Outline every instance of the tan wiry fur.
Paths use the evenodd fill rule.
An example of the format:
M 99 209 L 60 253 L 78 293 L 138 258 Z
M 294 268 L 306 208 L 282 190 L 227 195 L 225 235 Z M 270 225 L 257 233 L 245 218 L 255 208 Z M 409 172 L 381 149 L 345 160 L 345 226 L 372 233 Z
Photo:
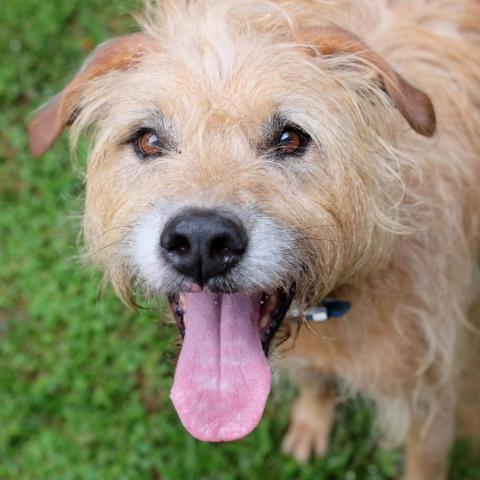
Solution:
M 318 380 L 337 376 L 347 388 L 363 393 L 376 402 L 382 423 L 392 441 L 407 442 L 406 476 L 409 480 L 446 478 L 446 457 L 452 436 L 458 384 L 469 360 L 469 342 L 480 322 L 473 303 L 480 293 L 476 269 L 480 229 L 480 4 L 475 0 L 423 0 L 171 1 L 150 5 L 142 24 L 148 40 L 129 68 L 113 68 L 82 84 L 77 93 L 72 130 L 73 143 L 86 127 L 94 126 L 87 178 L 85 231 L 89 252 L 122 297 L 128 298 L 132 289 L 141 288 L 149 294 L 159 293 L 139 273 L 130 257 L 131 231 L 154 207 L 192 201 L 201 206 L 233 205 L 240 211 L 250 205 L 295 237 L 295 246 L 272 261 L 289 273 L 272 284 L 258 278 L 258 286 L 268 290 L 295 278 L 299 304 L 313 305 L 328 294 L 351 301 L 353 308 L 344 318 L 300 328 L 273 353 L 276 364 Z M 360 51 L 322 55 L 322 49 L 306 32 L 332 24 L 354 33 L 407 81 L 427 94 L 433 102 L 437 121 L 435 134 L 429 139 L 412 130 L 379 83 L 379 67 Z M 279 110 L 308 131 L 316 147 L 298 161 L 275 162 L 257 152 L 266 119 Z M 147 117 L 161 113 L 179 148 L 170 154 L 142 165 L 124 141 Z M 291 434 L 285 450 L 304 460 L 316 446 L 311 430 L 305 443 Z M 308 380 L 302 394 L 310 401 L 316 397 Z M 325 436 L 329 430 L 329 421 L 322 423 Z M 294 417 L 292 430 L 302 431 Z

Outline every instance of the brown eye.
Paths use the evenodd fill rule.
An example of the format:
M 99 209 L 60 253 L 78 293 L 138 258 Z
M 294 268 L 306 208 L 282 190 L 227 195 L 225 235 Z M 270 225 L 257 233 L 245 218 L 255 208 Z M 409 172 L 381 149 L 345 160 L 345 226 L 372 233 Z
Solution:
M 302 154 L 305 150 L 310 138 L 307 134 L 299 129 L 292 127 L 285 127 L 280 133 L 278 137 L 277 143 L 275 147 L 275 152 L 281 154 L 287 155 L 298 154 Z
M 136 146 L 138 150 L 143 156 L 148 157 L 157 157 L 162 155 L 164 151 L 163 144 L 156 132 L 152 130 L 146 130 L 139 132 L 136 142 Z

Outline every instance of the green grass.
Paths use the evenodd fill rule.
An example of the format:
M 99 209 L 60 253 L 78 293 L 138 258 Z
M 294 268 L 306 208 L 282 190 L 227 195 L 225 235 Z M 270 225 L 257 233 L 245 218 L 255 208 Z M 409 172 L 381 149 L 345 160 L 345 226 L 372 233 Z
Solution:
M 177 333 L 173 327 L 161 325 L 161 308 L 129 313 L 110 292 L 99 296 L 100 275 L 85 270 L 75 259 L 83 185 L 78 171 L 71 164 L 65 137 L 41 159 L 33 159 L 27 150 L 26 119 L 30 112 L 62 87 L 92 47 L 109 36 L 134 30 L 134 23 L 126 13 L 137 6 L 133 0 L 3 0 L 0 6 L 0 422 L 0 479 L 89 479 L 152 479 L 393 479 L 401 463 L 401 454 L 377 448 L 371 429 L 371 415 L 363 403 L 355 402 L 340 410 L 328 457 L 302 467 L 278 453 L 293 393 L 274 393 L 260 427 L 243 441 L 219 445 L 199 443 L 184 432 L 168 398 L 176 356 Z M 452 478 L 460 480 L 480 479 L 480 462 L 475 460 L 466 446 L 456 445 L 453 455 Z

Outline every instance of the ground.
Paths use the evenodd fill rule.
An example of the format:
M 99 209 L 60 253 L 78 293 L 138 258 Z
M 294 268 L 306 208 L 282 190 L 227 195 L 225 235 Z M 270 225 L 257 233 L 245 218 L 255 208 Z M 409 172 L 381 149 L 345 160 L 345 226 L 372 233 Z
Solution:
M 44 158 L 34 159 L 27 150 L 26 121 L 29 113 L 62 87 L 94 45 L 113 35 L 135 30 L 134 23 L 128 13 L 138 7 L 136 0 L 4 0 L 0 8 L 0 419 L 0 476 L 1 480 L 86 479 L 90 480 L 183 479 L 387 479 L 394 478 L 401 464 L 401 452 L 383 450 L 376 445 L 368 406 L 357 401 L 340 410 L 328 457 L 301 467 L 280 453 L 281 438 L 287 426 L 288 409 L 293 397 L 291 389 L 276 388 L 263 420 L 255 432 L 243 441 L 220 445 L 197 442 L 183 430 L 168 398 L 177 352 L 177 333 L 174 326 L 164 324 L 162 305 L 152 305 L 140 312 L 128 312 L 109 290 L 100 291 L 100 276 L 86 268 L 79 259 L 79 225 L 83 188 L 81 172 L 84 164 L 85 142 L 81 146 L 78 161 L 74 164 L 69 157 L 66 134 Z M 480 464 L 465 444 L 457 444 L 453 451 L 452 480 L 480 479 Z

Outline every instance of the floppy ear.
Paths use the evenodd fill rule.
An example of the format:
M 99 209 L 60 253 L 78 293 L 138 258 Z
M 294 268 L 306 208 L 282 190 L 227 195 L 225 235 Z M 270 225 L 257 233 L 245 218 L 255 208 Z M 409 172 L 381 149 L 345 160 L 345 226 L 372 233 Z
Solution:
M 416 132 L 427 137 L 431 137 L 435 131 L 436 121 L 434 109 L 429 96 L 409 83 L 402 77 L 379 55 L 372 50 L 355 35 L 348 31 L 336 26 L 327 26 L 308 29 L 302 33 L 301 38 L 314 45 L 316 49 L 309 49 L 309 55 L 315 55 L 319 52 L 324 55 L 333 55 L 339 53 L 353 54 L 364 59 L 379 72 L 385 90 L 398 110 Z
M 90 55 L 84 66 L 64 89 L 39 110 L 35 114 L 29 124 L 29 144 L 31 152 L 36 156 L 44 154 L 52 145 L 67 125 L 72 122 L 76 113 L 76 105 L 78 94 L 82 85 L 92 79 L 115 69 L 125 69 L 137 62 L 153 44 L 153 39 L 147 35 L 140 33 L 136 33 L 113 39 L 101 45 Z

